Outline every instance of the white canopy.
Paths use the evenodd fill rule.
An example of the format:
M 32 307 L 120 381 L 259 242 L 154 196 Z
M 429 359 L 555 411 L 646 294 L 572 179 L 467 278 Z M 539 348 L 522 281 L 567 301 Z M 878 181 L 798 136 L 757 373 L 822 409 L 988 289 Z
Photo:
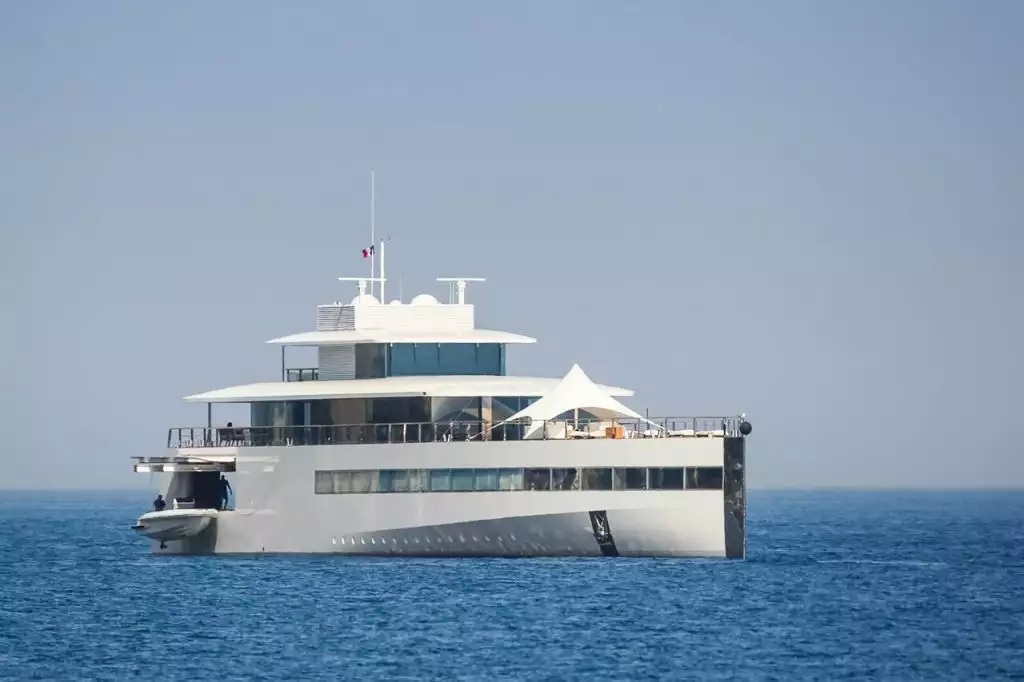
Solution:
M 551 420 L 564 413 L 575 409 L 584 410 L 601 419 L 632 418 L 648 421 L 632 410 L 619 402 L 591 380 L 578 365 L 574 365 L 552 390 L 535 402 L 524 409 L 508 418 L 505 422 L 510 422 L 527 418 L 537 421 Z

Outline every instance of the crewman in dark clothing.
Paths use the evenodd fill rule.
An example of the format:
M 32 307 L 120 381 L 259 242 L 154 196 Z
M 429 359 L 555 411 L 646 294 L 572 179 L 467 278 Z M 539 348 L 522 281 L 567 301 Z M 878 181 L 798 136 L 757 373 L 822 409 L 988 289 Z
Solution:
M 159 512 L 165 510 L 166 504 L 164 500 L 160 494 L 158 494 L 157 498 L 154 500 L 153 505 L 155 511 Z
M 219 480 L 220 492 L 220 510 L 226 510 L 232 490 L 230 484 L 224 475 L 222 474 Z

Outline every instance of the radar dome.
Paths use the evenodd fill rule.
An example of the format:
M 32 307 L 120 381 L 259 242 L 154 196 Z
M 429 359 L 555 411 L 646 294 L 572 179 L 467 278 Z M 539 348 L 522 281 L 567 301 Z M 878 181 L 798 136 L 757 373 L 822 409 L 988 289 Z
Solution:
M 388 303 L 393 306 L 402 305 L 401 301 L 397 299 L 392 300 Z
M 379 305 L 380 301 L 376 297 L 371 294 L 361 294 L 352 299 L 349 304 L 350 306 L 361 305 Z
M 436 305 L 440 302 L 433 296 L 429 294 L 423 293 L 415 296 L 411 301 L 411 305 Z

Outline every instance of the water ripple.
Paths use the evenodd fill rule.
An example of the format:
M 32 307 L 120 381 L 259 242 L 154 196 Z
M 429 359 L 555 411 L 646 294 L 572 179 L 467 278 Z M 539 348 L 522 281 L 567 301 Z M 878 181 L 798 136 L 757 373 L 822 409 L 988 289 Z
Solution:
M 943 679 L 1004 679 L 1024 674 L 1024 493 L 833 493 L 753 493 L 748 562 L 620 559 L 457 560 L 282 557 L 152 557 L 127 528 L 149 495 L 132 493 L 30 494 L 0 493 L 0 581 L 0 679 L 68 679 L 119 680 L 131 677 L 270 680 L 359 678 L 491 680 L 587 680 L 603 678 L 640 680 Z

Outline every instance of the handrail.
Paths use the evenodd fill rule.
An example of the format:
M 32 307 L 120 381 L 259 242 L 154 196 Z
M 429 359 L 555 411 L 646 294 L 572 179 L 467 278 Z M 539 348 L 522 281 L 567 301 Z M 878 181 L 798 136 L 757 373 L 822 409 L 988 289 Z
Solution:
M 287 368 L 285 371 L 285 381 L 290 382 L 315 381 L 319 380 L 319 368 L 315 367 L 306 367 L 304 368 Z
M 451 422 L 417 422 L 382 424 L 310 425 L 230 427 L 171 427 L 168 432 L 167 448 L 232 447 L 250 447 L 294 445 L 409 443 L 472 441 L 616 439 L 676 437 L 720 437 L 741 435 L 739 417 L 687 417 L 682 418 L 592 420 L 518 420 L 514 422 L 457 421 Z

